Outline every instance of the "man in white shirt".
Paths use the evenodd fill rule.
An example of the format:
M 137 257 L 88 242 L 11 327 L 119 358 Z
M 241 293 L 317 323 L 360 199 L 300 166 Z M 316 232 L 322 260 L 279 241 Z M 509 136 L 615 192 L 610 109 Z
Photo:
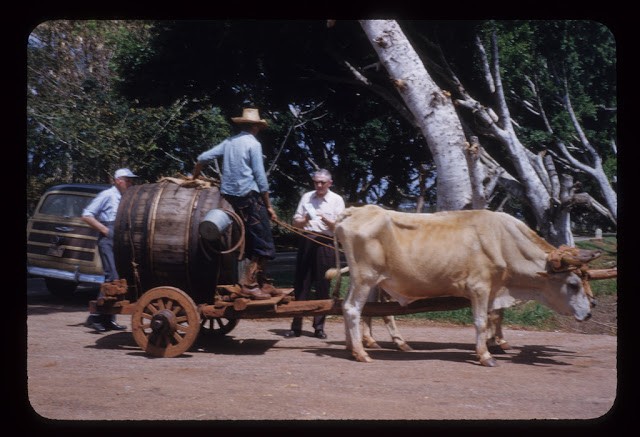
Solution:
M 320 169 L 313 174 L 312 179 L 316 189 L 303 194 L 293 217 L 293 226 L 310 232 L 299 238 L 294 284 L 294 290 L 295 300 L 311 300 L 311 288 L 315 285 L 315 299 L 329 299 L 330 281 L 325 278 L 325 271 L 335 266 L 335 250 L 333 246 L 333 233 L 337 217 L 346 208 L 343 198 L 329 189 L 332 185 L 332 175 L 327 169 Z M 320 315 L 313 318 L 314 336 L 321 339 L 327 338 L 324 331 L 325 315 Z M 301 336 L 303 317 L 297 316 L 292 320 L 291 329 L 284 334 L 286 338 Z

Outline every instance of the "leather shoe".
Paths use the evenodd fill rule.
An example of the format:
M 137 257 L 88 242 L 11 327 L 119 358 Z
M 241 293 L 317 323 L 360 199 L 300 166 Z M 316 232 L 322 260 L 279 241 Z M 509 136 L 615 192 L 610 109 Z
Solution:
M 284 337 L 286 338 L 299 337 L 301 336 L 301 331 L 292 330 L 288 330 L 290 331 L 285 332 Z
M 98 332 L 103 332 L 107 331 L 107 330 L 103 324 L 94 316 L 89 316 L 85 322 L 85 326 L 93 329 Z
M 104 323 L 104 328 L 106 328 L 108 330 L 119 330 L 119 331 L 127 329 L 126 328 L 126 326 L 118 324 L 118 323 L 112 320 L 111 320 Z
M 317 329 L 319 330 L 315 330 L 314 335 L 317 338 L 322 339 L 326 339 L 327 337 L 326 333 L 321 329 Z
M 94 321 L 87 323 L 87 326 L 93 329 L 98 332 L 103 332 L 107 331 L 107 330 L 103 324 L 99 322 L 95 321 Z

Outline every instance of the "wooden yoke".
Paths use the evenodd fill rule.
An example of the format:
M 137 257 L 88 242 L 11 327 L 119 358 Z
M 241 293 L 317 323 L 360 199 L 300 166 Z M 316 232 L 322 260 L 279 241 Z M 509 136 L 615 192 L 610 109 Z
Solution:
M 550 267 L 553 272 L 573 271 L 581 277 L 584 290 L 587 295 L 594 302 L 594 298 L 589 281 L 594 280 L 607 279 L 617 277 L 617 268 L 589 270 L 588 263 L 597 258 L 603 253 L 599 250 L 588 250 L 562 245 L 557 249 L 549 253 L 547 258 Z

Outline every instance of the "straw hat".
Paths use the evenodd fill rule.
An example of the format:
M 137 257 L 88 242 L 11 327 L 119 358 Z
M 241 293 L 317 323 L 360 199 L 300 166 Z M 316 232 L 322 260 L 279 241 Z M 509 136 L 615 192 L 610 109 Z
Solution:
M 267 127 L 267 121 L 260 118 L 259 114 L 258 109 L 252 108 L 244 108 L 243 111 L 242 117 L 233 117 L 231 118 L 234 123 L 243 123 L 258 124 L 264 127 Z

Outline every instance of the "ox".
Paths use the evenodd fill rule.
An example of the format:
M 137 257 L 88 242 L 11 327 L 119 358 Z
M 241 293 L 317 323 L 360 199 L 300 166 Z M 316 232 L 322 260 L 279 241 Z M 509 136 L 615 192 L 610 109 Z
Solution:
M 486 346 L 490 340 L 506 344 L 502 339 L 501 326 L 503 309 L 514 304 L 516 300 L 536 300 L 562 315 L 572 315 L 579 321 L 588 320 L 593 301 L 584 289 L 581 277 L 569 268 L 562 271 L 552 267 L 549 257 L 556 249 L 519 220 L 507 214 L 483 210 L 448 211 L 429 214 L 402 213 L 371 205 L 346 208 L 337 221 L 335 234 L 345 253 L 347 267 L 340 271 L 340 267 L 327 271 L 327 277 L 333 277 L 345 271 L 350 272 L 350 288 L 342 306 L 346 335 L 346 347 L 359 362 L 372 361 L 364 349 L 360 329 L 360 320 L 363 307 L 378 287 L 403 306 L 424 298 L 451 296 L 465 297 L 470 300 L 476 332 L 476 352 L 482 365 L 491 367 L 497 364 Z M 576 250 L 578 262 L 569 259 L 569 264 L 583 265 L 600 255 L 599 251 Z

